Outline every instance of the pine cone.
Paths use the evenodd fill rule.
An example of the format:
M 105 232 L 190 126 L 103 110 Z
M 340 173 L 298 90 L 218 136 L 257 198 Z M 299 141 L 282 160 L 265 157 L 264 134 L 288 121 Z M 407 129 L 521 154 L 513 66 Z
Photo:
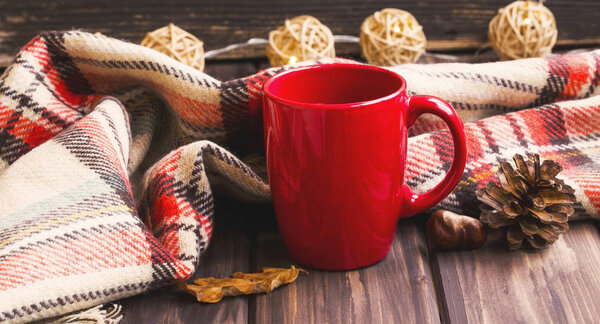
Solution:
M 506 236 L 510 250 L 515 250 L 521 248 L 524 240 L 533 248 L 544 248 L 556 241 L 562 233 L 568 230 L 568 219 L 574 212 L 572 205 L 575 201 L 574 190 L 560 179 L 554 177 L 563 170 L 559 164 L 551 160 L 545 160 L 540 166 L 540 157 L 536 153 L 527 163 L 521 155 L 517 154 L 512 158 L 517 166 L 515 170 L 506 160 L 500 164 L 497 174 L 501 187 L 493 183 L 488 183 L 485 188 L 477 190 L 476 195 L 482 203 L 480 207 L 481 213 L 480 220 L 491 228 L 495 229 L 506 228 Z

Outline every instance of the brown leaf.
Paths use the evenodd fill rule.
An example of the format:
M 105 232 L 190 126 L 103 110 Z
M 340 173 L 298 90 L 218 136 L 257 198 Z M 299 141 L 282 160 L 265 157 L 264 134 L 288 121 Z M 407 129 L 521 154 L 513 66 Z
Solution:
M 309 273 L 292 265 L 290 269 L 265 267 L 261 273 L 246 273 L 238 272 L 234 273 L 228 278 L 201 278 L 194 280 L 194 284 L 188 284 L 184 281 L 179 282 L 179 287 L 197 298 L 198 302 L 214 303 L 218 302 L 225 296 L 235 296 L 245 294 L 268 293 L 280 286 L 295 281 L 298 276 L 299 272 Z

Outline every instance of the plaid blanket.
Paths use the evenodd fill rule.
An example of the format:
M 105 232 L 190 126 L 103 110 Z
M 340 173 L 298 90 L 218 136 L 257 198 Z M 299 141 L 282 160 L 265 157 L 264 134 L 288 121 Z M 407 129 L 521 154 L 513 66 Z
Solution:
M 75 32 L 41 34 L 24 47 L 0 79 L 0 321 L 26 321 L 55 316 L 146 291 L 191 276 L 210 241 L 213 227 L 213 193 L 222 193 L 248 201 L 268 201 L 270 197 L 262 156 L 261 85 L 267 78 L 290 67 L 270 69 L 242 79 L 222 82 L 147 48 L 98 35 Z M 575 189 L 578 200 L 576 219 L 597 218 L 600 205 L 600 95 L 600 51 L 547 58 L 483 64 L 402 65 L 391 69 L 406 77 L 410 94 L 433 94 L 449 101 L 467 122 L 468 164 L 460 185 L 437 207 L 477 216 L 475 190 L 494 178 L 494 165 L 516 153 L 539 153 L 543 158 L 556 160 L 564 166 L 563 177 Z M 406 174 L 408 183 L 419 192 L 433 187 L 443 176 L 452 159 L 452 144 L 447 132 L 436 119 L 422 118 L 412 130 Z

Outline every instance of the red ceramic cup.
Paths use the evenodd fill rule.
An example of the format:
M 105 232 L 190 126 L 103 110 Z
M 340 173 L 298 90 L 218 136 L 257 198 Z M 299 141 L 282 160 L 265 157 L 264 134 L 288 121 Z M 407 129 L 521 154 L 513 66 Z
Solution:
M 264 127 L 268 172 L 275 212 L 286 249 L 295 261 L 310 267 L 331 270 L 347 270 L 370 265 L 382 259 L 390 250 L 399 218 L 413 215 L 432 207 L 451 192 L 462 175 L 466 160 L 465 136 L 461 120 L 451 106 L 439 98 L 428 96 L 407 96 L 405 79 L 393 72 L 373 66 L 354 64 L 325 64 L 294 69 L 274 76 L 264 84 Z M 407 142 L 407 130 L 422 113 L 436 114 L 449 125 L 454 141 L 454 160 L 448 173 L 439 185 L 428 192 L 420 194 L 412 192 L 404 182 Z

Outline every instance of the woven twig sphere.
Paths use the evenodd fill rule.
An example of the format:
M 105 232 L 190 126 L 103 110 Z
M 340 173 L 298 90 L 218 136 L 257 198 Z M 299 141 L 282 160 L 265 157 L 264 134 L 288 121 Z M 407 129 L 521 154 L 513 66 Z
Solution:
M 311 60 L 329 57 L 335 57 L 334 38 L 331 30 L 314 17 L 306 15 L 301 15 L 285 21 L 285 25 L 269 33 L 269 42 L 266 53 L 270 61 L 271 66 L 281 66 L 307 60 Z
M 141 45 L 151 48 L 167 55 L 181 62 L 197 69 L 203 71 L 205 63 L 204 59 L 203 42 L 193 35 L 171 23 L 166 26 L 146 34 L 145 38 L 141 41 Z
M 413 15 L 406 11 L 392 8 L 386 8 L 373 14 L 365 19 L 361 26 L 360 43 L 363 55 L 371 64 L 383 66 L 388 66 L 414 62 L 425 52 L 426 38 L 422 27 L 418 22 Z
M 553 47 L 556 42 L 558 33 L 554 16 L 550 10 L 542 4 L 534 1 L 516 1 L 499 10 L 498 14 L 490 21 L 488 34 L 490 42 L 497 54 L 503 59 L 507 60 L 534 57 L 542 57 L 551 53 Z

